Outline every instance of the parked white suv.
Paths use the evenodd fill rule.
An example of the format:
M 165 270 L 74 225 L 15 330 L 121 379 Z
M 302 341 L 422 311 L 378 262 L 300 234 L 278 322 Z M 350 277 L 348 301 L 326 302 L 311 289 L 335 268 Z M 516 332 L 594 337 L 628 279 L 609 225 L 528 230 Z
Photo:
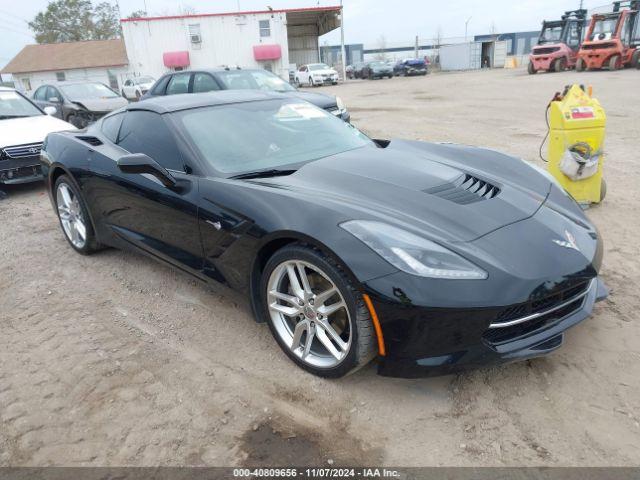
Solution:
M 297 86 L 307 85 L 311 87 L 326 84 L 331 84 L 336 85 L 339 79 L 338 72 L 334 69 L 325 64 L 318 63 L 316 64 L 312 64 L 302 65 L 295 74 L 295 82 Z
M 126 80 L 122 88 L 121 92 L 123 97 L 129 100 L 138 100 L 152 87 L 155 82 L 154 78 L 150 76 L 142 76 L 131 78 Z
M 42 179 L 40 159 L 40 152 L 44 140 L 49 133 L 76 129 L 73 125 L 52 116 L 56 114 L 56 108 L 51 106 L 45 107 L 44 111 L 24 95 L 12 88 L 0 87 L 0 185 L 24 183 Z M 3 194 L 0 190 L 0 199 Z

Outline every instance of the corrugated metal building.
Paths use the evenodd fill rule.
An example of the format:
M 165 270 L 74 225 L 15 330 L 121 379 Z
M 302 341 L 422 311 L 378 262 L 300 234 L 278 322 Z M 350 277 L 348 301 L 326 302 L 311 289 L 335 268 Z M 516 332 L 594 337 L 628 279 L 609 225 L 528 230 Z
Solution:
M 224 65 L 234 65 L 267 69 L 287 79 L 291 65 L 320 62 L 320 54 L 318 38 L 339 26 L 341 6 L 307 8 L 159 17 L 120 20 L 132 75 L 151 75 L 157 77 L 170 70 L 213 67 Z

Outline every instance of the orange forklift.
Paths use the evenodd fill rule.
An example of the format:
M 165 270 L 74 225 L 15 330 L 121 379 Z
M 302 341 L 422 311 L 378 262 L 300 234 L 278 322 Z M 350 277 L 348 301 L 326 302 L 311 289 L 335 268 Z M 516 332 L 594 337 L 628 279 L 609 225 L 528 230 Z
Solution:
M 640 0 L 614 1 L 613 12 L 593 15 L 584 41 L 579 51 L 576 66 L 577 71 L 607 68 L 612 71 L 628 66 L 638 66 L 640 55 L 638 33 L 638 12 L 640 8 Z

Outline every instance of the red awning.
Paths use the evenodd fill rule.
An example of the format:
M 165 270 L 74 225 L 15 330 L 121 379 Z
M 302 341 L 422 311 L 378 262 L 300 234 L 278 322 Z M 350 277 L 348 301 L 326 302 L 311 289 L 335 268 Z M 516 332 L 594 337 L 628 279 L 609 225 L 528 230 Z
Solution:
M 176 52 L 167 52 L 163 53 L 163 61 L 165 66 L 171 68 L 182 67 L 186 67 L 190 65 L 189 55 L 189 51 L 178 51 Z
M 276 60 L 281 58 L 281 46 L 277 44 L 273 44 L 271 45 L 257 45 L 253 47 L 254 59 L 258 61 Z

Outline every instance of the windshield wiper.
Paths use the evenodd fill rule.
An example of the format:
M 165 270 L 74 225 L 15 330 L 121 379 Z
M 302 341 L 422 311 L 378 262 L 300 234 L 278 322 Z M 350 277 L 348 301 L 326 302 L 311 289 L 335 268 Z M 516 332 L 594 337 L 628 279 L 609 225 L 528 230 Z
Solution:
M 292 174 L 298 170 L 292 169 L 270 169 L 268 170 L 264 170 L 248 172 L 236 175 L 235 175 L 228 178 L 235 179 L 242 179 L 261 178 L 265 178 L 279 176 L 284 176 Z

